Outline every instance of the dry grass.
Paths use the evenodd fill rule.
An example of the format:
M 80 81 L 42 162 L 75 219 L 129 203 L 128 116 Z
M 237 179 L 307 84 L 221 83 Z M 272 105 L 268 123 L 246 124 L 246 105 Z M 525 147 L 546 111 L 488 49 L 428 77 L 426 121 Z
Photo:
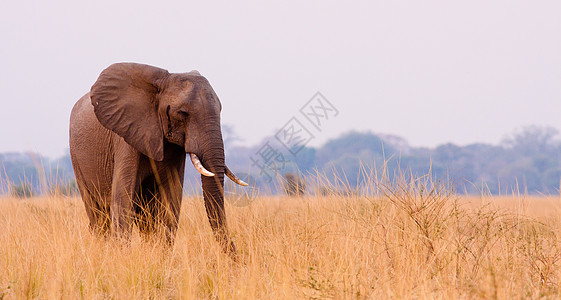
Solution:
M 330 196 L 299 198 L 277 197 L 262 197 L 246 206 L 228 205 L 229 225 L 240 254 L 241 263 L 235 264 L 221 252 L 211 233 L 201 199 L 186 198 L 183 205 L 179 231 L 174 248 L 167 249 L 156 242 L 146 242 L 135 235 L 129 245 L 95 239 L 87 230 L 87 220 L 81 200 L 77 198 L 49 197 L 22 200 L 10 198 L 0 199 L 0 299 L 41 298 L 87 298 L 145 299 L 150 298 L 285 299 L 306 298 L 471 298 L 560 298 L 559 287 L 561 244 L 557 238 L 561 233 L 561 200 L 556 197 L 459 197 L 432 183 L 415 182 L 386 186 L 376 197 Z

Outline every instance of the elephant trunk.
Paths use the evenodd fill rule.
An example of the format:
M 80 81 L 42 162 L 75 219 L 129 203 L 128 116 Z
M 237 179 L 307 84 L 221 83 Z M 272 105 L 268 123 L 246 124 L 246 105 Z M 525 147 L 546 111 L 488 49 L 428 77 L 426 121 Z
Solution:
M 218 125 L 212 126 L 213 128 L 206 131 L 205 135 L 206 137 L 205 141 L 201 146 L 201 159 L 204 166 L 211 172 L 216 175 L 211 177 L 201 175 L 203 195 L 205 206 L 210 225 L 217 240 L 226 252 L 231 254 L 235 254 L 235 249 L 234 245 L 230 240 L 227 227 L 224 206 L 224 184 L 225 166 L 224 147 L 219 122 Z

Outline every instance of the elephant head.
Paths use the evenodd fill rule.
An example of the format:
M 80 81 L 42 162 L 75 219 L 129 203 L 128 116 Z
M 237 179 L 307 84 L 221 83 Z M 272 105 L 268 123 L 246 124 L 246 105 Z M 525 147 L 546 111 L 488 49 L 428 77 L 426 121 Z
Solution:
M 225 165 L 224 150 L 220 122 L 221 103 L 208 81 L 196 71 L 177 74 L 156 67 L 133 63 L 119 63 L 112 65 L 103 71 L 91 89 L 90 95 L 95 114 L 101 124 L 118 135 L 139 152 L 156 161 L 162 161 L 164 157 L 164 141 L 181 146 L 190 156 L 194 166 L 201 173 L 203 193 L 209 219 L 215 233 L 219 234 L 223 224 L 224 178 L 225 174 L 238 184 L 248 185 L 232 174 Z

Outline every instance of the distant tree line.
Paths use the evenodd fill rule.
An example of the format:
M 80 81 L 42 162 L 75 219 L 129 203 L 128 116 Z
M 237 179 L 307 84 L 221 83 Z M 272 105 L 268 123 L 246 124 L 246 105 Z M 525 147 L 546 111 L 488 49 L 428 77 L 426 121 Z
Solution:
M 366 181 L 385 175 L 391 177 L 397 174 L 409 174 L 409 176 L 421 176 L 429 174 L 436 180 L 445 181 L 454 187 L 457 192 L 472 194 L 486 193 L 499 194 L 523 193 L 534 194 L 559 194 L 561 179 L 561 142 L 558 130 L 550 127 L 529 126 L 508 136 L 498 145 L 494 145 L 479 143 L 462 146 L 446 143 L 435 148 L 411 147 L 403 138 L 389 135 L 378 135 L 368 132 L 349 132 L 329 141 L 319 148 L 304 148 L 294 155 L 284 152 L 284 156 L 292 160 L 280 173 L 289 172 L 307 177 L 310 183 L 309 187 L 316 185 L 325 192 L 322 182 L 329 189 L 347 189 L 349 193 L 360 192 L 361 187 L 372 185 Z M 240 172 L 248 170 L 247 166 L 253 163 L 244 157 L 249 157 L 258 151 L 257 147 L 250 148 L 238 147 L 226 160 Z M 269 188 L 274 191 L 277 184 L 264 181 L 257 166 L 253 166 L 248 180 L 255 185 Z M 282 149 L 282 145 L 277 145 L 277 149 Z
M 399 173 L 405 173 L 415 177 L 430 174 L 433 178 L 452 183 L 457 192 L 475 194 L 479 193 L 508 194 L 515 192 L 533 194 L 558 194 L 561 180 L 561 142 L 559 133 L 555 128 L 531 126 L 518 131 L 507 137 L 498 145 L 480 143 L 463 146 L 447 144 L 434 148 L 412 147 L 401 137 L 386 135 L 378 135 L 368 132 L 349 132 L 329 141 L 319 148 L 303 147 L 294 156 L 273 138 L 253 147 L 230 146 L 226 151 L 227 164 L 254 188 L 273 193 L 290 193 L 297 196 L 305 192 L 330 193 L 338 189 L 347 189 L 354 193 L 371 184 L 372 176 L 394 176 Z M 37 154 L 0 154 L 0 192 L 6 193 L 19 187 L 18 193 L 25 195 L 31 190 L 33 194 L 57 191 L 76 191 L 69 154 L 52 161 Z M 187 166 L 185 179 L 187 192 L 199 192 L 200 175 Z M 267 157 L 274 161 L 263 169 L 263 164 L 256 163 L 256 157 L 263 153 L 264 145 L 268 147 Z M 230 135 L 235 136 L 233 130 L 229 128 Z

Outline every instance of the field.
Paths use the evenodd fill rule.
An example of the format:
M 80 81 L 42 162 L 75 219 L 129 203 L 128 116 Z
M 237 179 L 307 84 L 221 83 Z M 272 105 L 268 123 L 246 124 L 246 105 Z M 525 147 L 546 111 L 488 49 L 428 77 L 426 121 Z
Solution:
M 346 299 L 387 298 L 557 298 L 561 296 L 559 283 L 561 251 L 561 201 L 559 197 L 503 196 L 460 196 L 434 185 L 412 183 L 390 186 L 373 196 L 331 195 L 294 198 L 282 196 L 258 197 L 251 202 L 228 201 L 227 210 L 229 226 L 239 252 L 240 262 L 236 264 L 221 252 L 211 233 L 201 199 L 186 197 L 183 204 L 180 225 L 175 245 L 169 249 L 155 241 L 145 241 L 135 234 L 129 244 L 100 240 L 90 234 L 81 199 L 53 196 L 26 199 L 0 198 L 0 299 L 41 298 L 89 299 L 102 298 L 130 299 L 163 298 L 269 299 L 322 298 Z

